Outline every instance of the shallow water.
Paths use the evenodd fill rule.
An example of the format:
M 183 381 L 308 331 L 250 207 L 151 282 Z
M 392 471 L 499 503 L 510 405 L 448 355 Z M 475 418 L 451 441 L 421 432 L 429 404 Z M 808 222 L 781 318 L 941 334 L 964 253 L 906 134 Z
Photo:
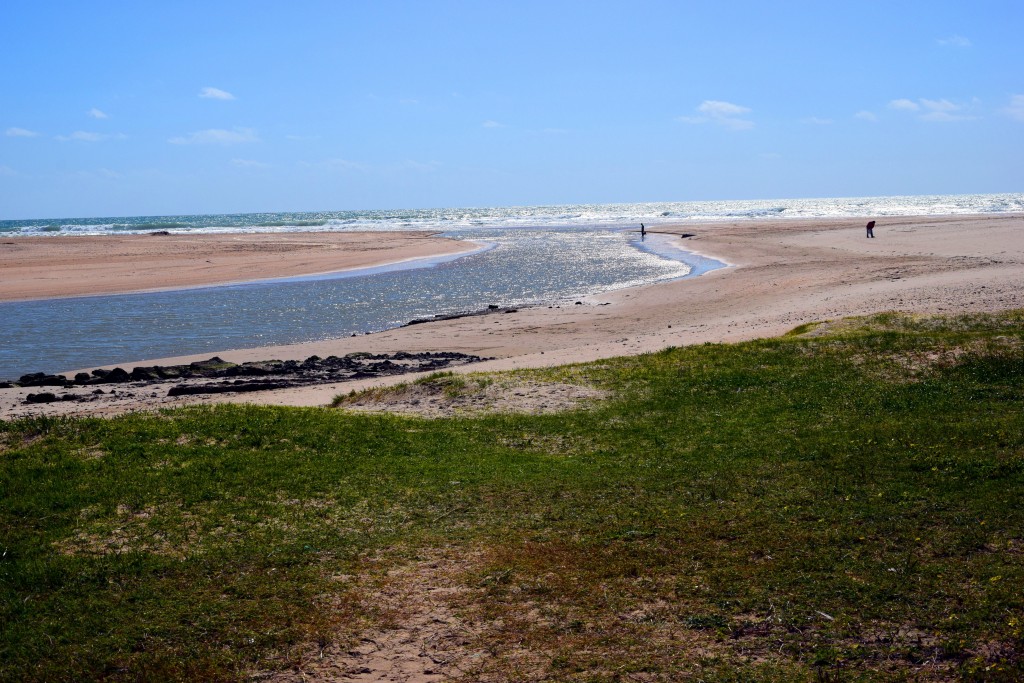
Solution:
M 150 293 L 5 303 L 0 308 L 5 323 L 0 356 L 0 378 L 12 379 L 31 371 L 50 372 L 163 357 L 341 337 L 396 327 L 413 319 L 442 314 L 480 310 L 492 304 L 503 306 L 568 303 L 587 295 L 687 276 L 694 267 L 662 255 L 674 252 L 651 236 L 651 249 L 638 249 L 637 233 L 597 229 L 461 230 L 458 236 L 493 245 L 488 249 L 454 260 L 439 259 L 425 267 L 386 268 L 368 272 Z M 701 271 L 715 262 L 693 259 Z

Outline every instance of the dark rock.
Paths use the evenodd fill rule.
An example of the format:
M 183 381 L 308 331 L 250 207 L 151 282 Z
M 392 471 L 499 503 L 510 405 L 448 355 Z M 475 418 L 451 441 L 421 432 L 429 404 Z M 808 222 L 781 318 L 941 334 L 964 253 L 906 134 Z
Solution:
M 52 403 L 60 400 L 54 393 L 48 392 L 44 392 L 42 393 L 31 393 L 26 396 L 25 403 L 34 404 Z
M 74 380 L 77 383 L 84 383 L 89 381 L 91 377 L 88 373 L 80 372 L 75 375 Z
M 14 388 L 15 385 L 9 382 L 0 382 L 0 389 Z
M 488 305 L 488 310 L 496 310 L 500 307 L 498 305 L 492 304 L 490 305 Z
M 135 367 L 130 374 L 132 381 L 153 381 L 159 379 L 159 375 L 154 368 Z
M 131 381 L 131 376 L 125 369 L 118 367 L 111 370 L 102 376 L 103 383 L 122 383 Z
M 186 395 L 232 393 L 251 392 L 286 388 L 294 385 L 288 382 L 253 382 L 241 384 L 234 384 L 180 385 L 171 388 L 168 392 L 168 397 Z
M 16 383 L 23 387 L 33 387 L 56 386 L 62 387 L 68 385 L 70 382 L 66 377 L 39 372 L 23 375 Z
M 159 231 L 155 231 L 148 233 L 152 236 L 168 236 L 172 233 L 166 230 L 157 230 Z
M 201 376 L 209 376 L 210 372 L 222 369 L 226 366 L 231 365 L 222 359 L 216 356 L 204 361 L 198 361 L 190 363 L 187 367 Z

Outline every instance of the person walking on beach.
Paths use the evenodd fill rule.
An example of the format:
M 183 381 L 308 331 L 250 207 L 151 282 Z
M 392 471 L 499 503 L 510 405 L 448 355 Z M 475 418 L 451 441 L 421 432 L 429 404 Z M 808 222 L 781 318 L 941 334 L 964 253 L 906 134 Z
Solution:
M 875 225 L 875 221 L 873 220 L 868 222 L 866 226 L 866 238 L 874 238 L 873 229 Z
M 641 235 L 642 239 L 645 238 L 646 233 L 644 224 L 642 222 L 641 225 Z

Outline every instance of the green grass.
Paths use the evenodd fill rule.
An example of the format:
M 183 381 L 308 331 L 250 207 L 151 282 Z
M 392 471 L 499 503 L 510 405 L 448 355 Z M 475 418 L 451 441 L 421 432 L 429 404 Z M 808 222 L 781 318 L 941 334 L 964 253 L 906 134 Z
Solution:
M 0 680 L 243 680 L 254 671 L 287 668 L 312 644 L 345 643 L 396 618 L 372 600 L 390 570 L 441 555 L 458 568 L 444 578 L 469 589 L 451 598 L 451 608 L 475 627 L 469 647 L 489 652 L 481 672 L 499 680 L 604 681 L 627 680 L 1021 680 L 1024 665 L 1024 313 L 948 318 L 888 315 L 813 325 L 778 340 L 670 349 L 656 354 L 534 371 L 536 378 L 596 385 L 614 397 L 571 413 L 428 420 L 322 410 L 225 406 L 103 420 L 35 419 L 0 424 Z

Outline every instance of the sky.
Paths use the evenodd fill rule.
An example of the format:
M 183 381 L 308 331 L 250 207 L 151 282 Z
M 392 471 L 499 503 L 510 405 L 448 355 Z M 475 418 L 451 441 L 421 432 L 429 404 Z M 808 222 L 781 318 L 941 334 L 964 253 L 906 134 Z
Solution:
M 7 0 L 0 14 L 0 219 L 750 199 L 1021 192 L 1024 186 L 1024 7 L 1021 1 L 740 1 L 417 1 L 163 2 Z

